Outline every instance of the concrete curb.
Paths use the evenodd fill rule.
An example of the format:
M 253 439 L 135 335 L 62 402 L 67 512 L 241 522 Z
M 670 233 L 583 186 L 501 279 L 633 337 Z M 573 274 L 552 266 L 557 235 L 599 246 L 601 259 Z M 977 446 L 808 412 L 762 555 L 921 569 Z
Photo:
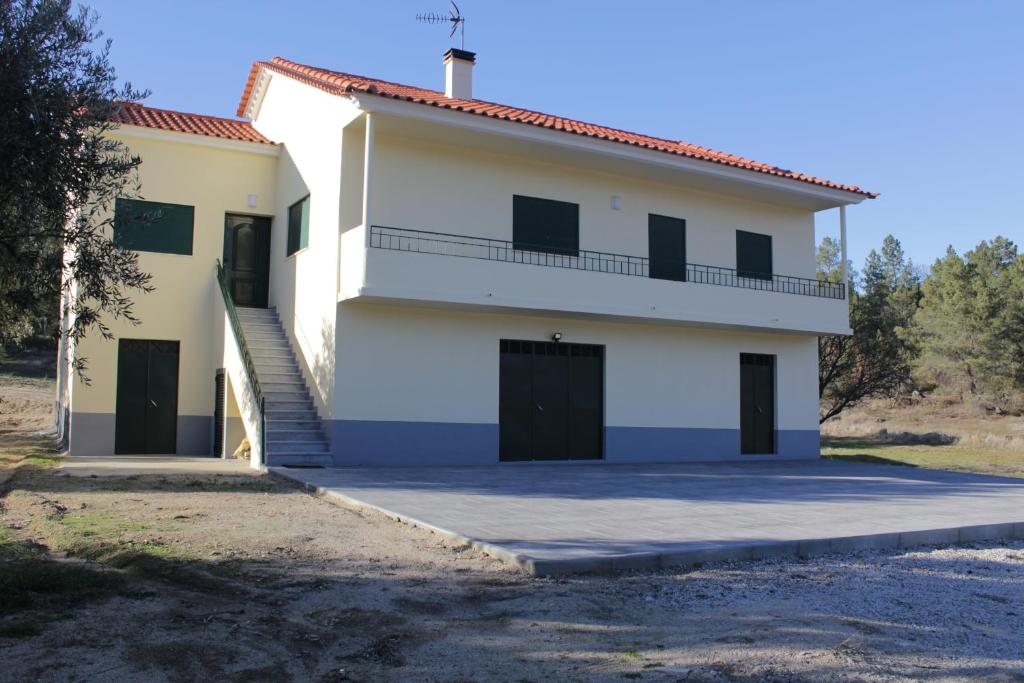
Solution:
M 517 568 L 531 576 L 561 576 L 573 574 L 611 574 L 623 571 L 692 567 L 710 562 L 792 558 L 805 559 L 833 553 L 845 553 L 868 550 L 908 549 L 923 546 L 950 545 L 983 541 L 1024 539 L 1024 521 L 828 538 L 775 541 L 707 543 L 702 546 L 658 551 L 564 559 L 542 559 L 511 551 L 501 546 L 467 536 L 307 482 L 279 468 L 270 467 L 265 470 L 270 474 L 300 485 L 307 491 L 334 504 L 354 510 L 378 513 L 396 521 L 431 531 L 458 545 L 469 546 Z

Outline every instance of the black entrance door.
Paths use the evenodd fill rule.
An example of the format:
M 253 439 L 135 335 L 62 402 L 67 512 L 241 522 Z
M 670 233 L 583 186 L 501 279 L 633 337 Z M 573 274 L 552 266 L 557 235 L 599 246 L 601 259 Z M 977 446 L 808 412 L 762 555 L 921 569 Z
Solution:
M 270 250 L 270 218 L 228 214 L 225 218 L 224 247 L 223 262 L 234 304 L 241 306 L 266 307 L 268 303 Z
M 176 450 L 177 408 L 179 356 L 179 341 L 120 339 L 118 347 L 118 361 L 115 430 L 115 454 L 174 454 Z
M 603 347 L 579 344 L 502 340 L 500 348 L 499 409 L 500 457 L 501 461 L 534 460 L 597 459 L 602 458 L 603 406 Z
M 741 407 L 740 412 L 741 434 L 741 454 L 769 454 L 775 452 L 775 435 L 774 356 L 758 354 L 740 354 L 741 384 Z

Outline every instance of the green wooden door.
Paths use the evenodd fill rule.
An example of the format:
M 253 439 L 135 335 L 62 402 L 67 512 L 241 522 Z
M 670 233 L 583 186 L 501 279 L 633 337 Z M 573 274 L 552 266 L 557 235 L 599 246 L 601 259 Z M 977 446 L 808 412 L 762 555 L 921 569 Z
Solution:
M 120 339 L 119 344 L 115 428 L 115 454 L 174 454 L 176 450 L 177 404 L 179 360 L 179 341 Z

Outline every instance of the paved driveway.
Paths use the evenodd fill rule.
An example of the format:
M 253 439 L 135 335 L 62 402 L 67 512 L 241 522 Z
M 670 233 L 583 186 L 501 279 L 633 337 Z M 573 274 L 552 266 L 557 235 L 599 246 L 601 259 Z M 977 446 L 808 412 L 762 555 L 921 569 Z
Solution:
M 904 547 L 996 538 L 1024 538 L 1024 480 L 894 466 L 823 461 L 688 465 L 520 465 L 475 467 L 302 469 L 274 468 L 275 472 L 302 482 L 326 496 L 347 505 L 373 508 L 389 515 L 475 544 L 531 573 L 548 574 L 692 564 L 703 561 L 789 555 L 803 556 L 862 548 Z

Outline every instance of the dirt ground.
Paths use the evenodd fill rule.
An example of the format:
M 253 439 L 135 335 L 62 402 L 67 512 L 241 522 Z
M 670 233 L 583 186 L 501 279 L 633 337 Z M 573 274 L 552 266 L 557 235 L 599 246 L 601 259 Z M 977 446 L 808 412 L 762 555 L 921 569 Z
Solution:
M 53 396 L 50 381 L 0 369 L 0 465 L 9 478 L 0 473 L 0 681 L 582 681 L 605 680 L 694 681 L 959 680 L 1024 681 L 1024 543 L 835 556 L 813 560 L 710 565 L 693 570 L 532 580 L 485 556 L 445 544 L 429 532 L 337 507 L 272 477 L 165 477 L 79 478 L 57 475 L 55 454 L 43 433 Z

